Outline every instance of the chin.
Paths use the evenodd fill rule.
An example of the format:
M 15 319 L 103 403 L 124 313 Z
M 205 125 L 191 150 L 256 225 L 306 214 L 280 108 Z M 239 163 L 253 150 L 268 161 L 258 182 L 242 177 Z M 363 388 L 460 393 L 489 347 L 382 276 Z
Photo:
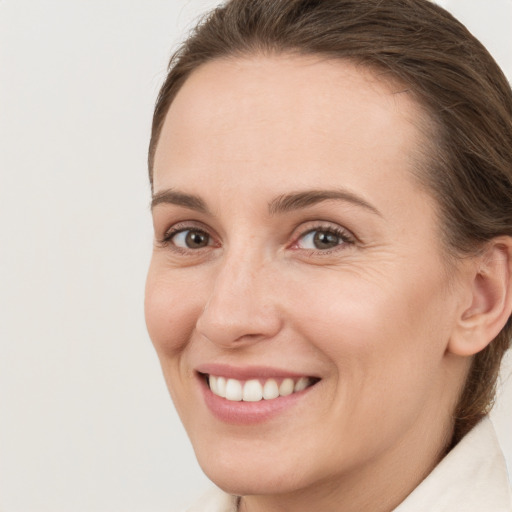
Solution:
M 242 464 L 238 463 L 227 466 L 222 465 L 214 461 L 212 464 L 201 464 L 202 469 L 210 480 L 221 489 L 229 494 L 238 496 L 287 494 L 308 486 L 303 475 L 299 475 L 277 461 L 267 465 L 263 468 L 244 463 Z
M 281 439 L 273 439 L 266 436 L 247 438 L 223 436 L 201 440 L 193 439 L 193 443 L 198 461 L 203 471 L 212 482 L 227 493 L 238 496 L 259 495 L 286 495 L 309 488 L 329 478 L 329 474 L 342 470 L 339 458 L 333 468 L 324 446 L 313 446 L 303 439 L 294 439 L 297 443 L 290 443 L 285 447 L 284 438 L 291 440 L 294 436 L 289 433 Z M 318 460 L 319 464 L 315 464 L 315 456 L 324 453 Z M 332 456 L 332 446 L 329 450 Z

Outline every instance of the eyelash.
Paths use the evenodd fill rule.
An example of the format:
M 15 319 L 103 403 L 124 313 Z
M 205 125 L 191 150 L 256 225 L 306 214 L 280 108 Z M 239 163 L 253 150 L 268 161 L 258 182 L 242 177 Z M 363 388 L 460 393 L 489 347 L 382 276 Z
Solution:
M 354 245 L 356 241 L 355 237 L 347 230 L 343 228 L 330 225 L 329 226 L 318 224 L 301 231 L 289 247 L 295 250 L 301 250 L 311 255 L 327 255 L 342 249 L 345 245 Z M 172 251 L 182 254 L 198 253 L 199 249 L 215 247 L 215 244 L 196 249 L 179 247 L 173 243 L 173 239 L 179 234 L 189 231 L 206 236 L 211 240 L 213 240 L 212 236 L 208 231 L 193 224 L 179 224 L 169 229 L 158 242 L 161 247 L 170 247 Z M 303 249 L 298 246 L 299 242 L 309 235 L 314 232 L 318 232 L 333 235 L 340 239 L 340 243 L 329 249 Z
M 203 235 L 207 236 L 210 240 L 213 238 L 208 231 L 193 224 L 190 225 L 186 224 L 179 224 L 172 227 L 164 233 L 164 235 L 158 242 L 160 246 L 165 247 L 169 247 L 175 252 L 183 254 L 194 253 L 198 251 L 198 249 L 188 249 L 178 246 L 173 243 L 173 239 L 179 234 L 189 231 Z
M 347 230 L 338 226 L 328 225 L 323 225 L 315 225 L 301 232 L 295 239 L 291 247 L 297 250 L 302 250 L 313 256 L 318 256 L 316 255 L 324 256 L 328 255 L 336 251 L 343 250 L 344 246 L 349 245 L 354 245 L 356 241 L 354 236 Z M 303 240 L 306 236 L 316 232 L 333 235 L 339 239 L 340 243 L 329 249 L 303 249 L 297 246 L 301 240 Z

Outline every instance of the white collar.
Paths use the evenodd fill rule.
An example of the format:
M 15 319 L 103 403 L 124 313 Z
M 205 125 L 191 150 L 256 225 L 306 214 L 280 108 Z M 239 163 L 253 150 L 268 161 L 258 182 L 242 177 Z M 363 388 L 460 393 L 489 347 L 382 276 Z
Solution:
M 486 417 L 467 434 L 442 460 L 419 486 L 396 508 L 393 512 L 512 512 L 512 498 L 505 460 L 501 451 L 490 419 Z M 193 507 L 186 512 L 236 512 L 238 499 L 213 488 Z
M 420 485 L 393 512 L 512 512 L 512 498 L 505 460 L 500 447 L 490 419 L 485 417 L 448 453 Z

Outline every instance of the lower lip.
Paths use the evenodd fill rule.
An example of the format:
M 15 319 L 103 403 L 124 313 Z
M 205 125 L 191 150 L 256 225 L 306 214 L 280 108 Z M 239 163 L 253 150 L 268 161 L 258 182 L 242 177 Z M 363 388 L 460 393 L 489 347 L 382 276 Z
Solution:
M 203 378 L 201 378 L 201 386 L 205 402 L 207 406 L 216 418 L 226 423 L 242 425 L 248 425 L 266 422 L 287 410 L 293 407 L 305 397 L 314 386 L 311 386 L 302 391 L 290 394 L 290 395 L 269 400 L 264 399 L 257 402 L 231 401 L 216 395 L 211 391 Z

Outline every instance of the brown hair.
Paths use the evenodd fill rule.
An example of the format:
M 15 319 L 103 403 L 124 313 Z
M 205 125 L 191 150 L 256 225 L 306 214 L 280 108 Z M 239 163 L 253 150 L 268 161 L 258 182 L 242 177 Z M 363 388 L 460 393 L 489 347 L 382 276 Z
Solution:
M 480 249 L 485 242 L 499 235 L 512 236 L 512 93 L 505 76 L 482 44 L 472 36 L 466 28 L 443 9 L 427 0 L 231 0 L 206 16 L 171 59 L 167 77 L 160 91 L 155 108 L 149 150 L 149 169 L 151 183 L 154 156 L 162 126 L 171 102 L 190 74 L 202 64 L 217 58 L 265 53 L 295 53 L 349 60 L 387 73 L 405 85 L 427 112 L 434 126 L 435 134 L 427 166 L 421 172 L 421 179 L 429 188 L 439 204 L 444 234 L 450 255 L 470 254 Z M 510 317 L 507 324 L 490 345 L 475 356 L 455 413 L 454 443 L 467 433 L 492 407 L 501 359 L 511 343 L 512 321 Z

